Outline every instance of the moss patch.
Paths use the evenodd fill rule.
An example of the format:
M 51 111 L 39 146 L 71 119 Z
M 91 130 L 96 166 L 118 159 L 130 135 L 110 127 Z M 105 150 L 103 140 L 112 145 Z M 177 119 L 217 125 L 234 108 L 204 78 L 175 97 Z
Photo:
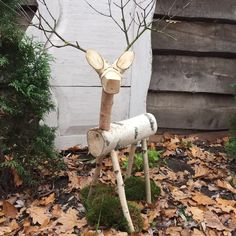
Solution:
M 145 182 L 144 178 L 131 176 L 130 178 L 126 179 L 125 184 L 125 189 L 127 200 L 132 201 L 139 201 L 144 200 L 145 202 L 146 198 Z M 155 183 L 152 179 L 151 181 L 151 193 L 152 201 L 154 201 L 160 194 L 160 189 Z
M 89 225 L 94 226 L 102 226 L 108 228 L 112 227 L 118 230 L 125 231 L 129 232 L 129 228 L 126 220 L 123 215 L 122 209 L 120 203 L 119 198 L 115 192 L 115 190 L 113 187 L 102 184 L 98 184 L 94 190 L 93 196 L 88 200 L 87 197 L 89 190 L 89 186 L 81 190 L 81 199 L 86 209 L 86 217 Z M 133 223 L 136 231 L 141 231 L 143 226 L 143 221 L 139 209 L 135 206 L 130 203 L 128 205 Z

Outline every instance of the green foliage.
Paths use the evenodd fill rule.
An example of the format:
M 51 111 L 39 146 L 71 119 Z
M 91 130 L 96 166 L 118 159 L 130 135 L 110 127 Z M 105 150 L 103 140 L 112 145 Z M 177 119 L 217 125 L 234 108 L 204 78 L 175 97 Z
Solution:
M 26 37 L 23 37 L 23 34 L 18 27 L 16 20 L 16 11 L 20 1 L 12 0 L 5 0 L 0 2 L 0 97 L 0 172 L 1 176 L 5 169 L 15 168 L 27 184 L 34 184 L 38 179 L 39 173 L 43 170 L 54 171 L 62 166 L 61 160 L 58 153 L 54 149 L 55 130 L 45 125 L 38 124 L 48 112 L 53 109 L 53 104 L 51 100 L 49 81 L 50 77 L 50 62 L 52 59 L 43 48 L 42 44 Z M 10 156 L 6 161 L 4 154 Z
M 132 201 L 141 201 L 141 200 L 145 201 L 146 199 L 145 181 L 144 178 L 131 176 L 131 177 L 125 180 L 125 189 L 127 200 Z M 155 201 L 156 199 L 160 194 L 160 188 L 157 186 L 153 180 L 151 180 L 151 195 L 152 201 Z
M 229 141 L 226 145 L 226 149 L 230 157 L 235 158 L 236 160 L 236 114 L 232 117 L 231 122 L 231 128 L 230 130 L 231 136 Z M 236 84 L 231 85 L 233 86 L 235 93 L 235 99 L 236 97 Z
M 115 188 L 102 184 L 98 184 L 95 189 L 93 196 L 88 200 L 87 197 L 89 191 L 89 187 L 85 187 L 85 188 L 81 190 L 80 195 L 81 193 L 81 199 L 87 211 L 86 216 L 88 222 L 91 226 L 95 226 L 98 224 L 104 227 L 109 228 L 113 227 L 118 230 L 125 231 L 129 232 L 129 228 L 126 219 L 124 218 L 122 210 L 119 199 L 115 192 Z M 139 210 L 132 204 L 128 203 L 128 205 L 133 223 L 136 231 L 141 231 L 143 224 L 142 218 Z
M 155 150 L 148 150 L 148 153 L 149 167 L 152 168 L 157 166 L 160 159 L 160 154 L 162 153 Z M 143 171 L 144 168 L 143 155 L 142 153 L 136 153 L 134 159 L 134 170 L 137 171 Z M 128 166 L 128 158 L 124 161 L 123 166 L 125 168 L 129 167 Z

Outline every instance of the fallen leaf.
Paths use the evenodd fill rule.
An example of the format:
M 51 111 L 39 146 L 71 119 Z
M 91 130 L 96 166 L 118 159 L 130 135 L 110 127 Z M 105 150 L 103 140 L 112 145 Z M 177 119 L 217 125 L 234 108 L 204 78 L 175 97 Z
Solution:
M 23 182 L 16 169 L 14 168 L 12 168 L 11 171 L 12 173 L 15 186 L 18 187 L 22 185 L 23 183 Z
M 232 211 L 234 211 L 236 214 L 236 208 L 234 207 L 236 203 L 234 200 L 228 200 L 220 198 L 217 198 L 216 200 L 218 204 L 217 205 L 221 210 L 228 213 Z
M 55 193 L 51 193 L 49 196 L 45 197 L 42 198 L 39 202 L 39 204 L 45 206 L 49 204 L 54 202 L 55 200 Z
M 192 156 L 196 158 L 198 158 L 205 157 L 204 153 L 202 149 L 195 145 L 191 145 L 193 146 L 189 149 L 190 151 Z
M 59 204 L 57 204 L 53 206 L 52 211 L 52 216 L 56 218 L 59 218 L 63 213 L 63 212 Z
M 49 209 L 42 207 L 33 206 L 29 208 L 28 207 L 27 212 L 31 217 L 33 221 L 34 224 L 39 223 L 40 225 L 44 225 L 48 223 L 50 220 L 50 214 L 47 212 L 48 210 Z
M 206 167 L 201 165 L 199 166 L 200 165 L 196 165 L 194 166 L 195 174 L 193 177 L 193 178 L 197 178 L 206 176 L 210 174 L 211 172 L 211 170 L 210 169 Z
M 188 192 L 187 194 L 185 193 L 180 190 L 178 189 L 180 188 L 173 187 L 171 190 L 171 195 L 172 195 L 174 199 L 178 201 L 179 200 L 185 199 L 189 197 L 191 197 L 191 196 Z
M 217 180 L 216 182 L 217 186 L 230 191 L 235 194 L 236 194 L 236 189 L 230 185 L 231 184 L 226 181 L 222 180 Z
M 208 211 L 204 213 L 204 217 L 207 227 L 213 228 L 219 230 L 219 231 L 226 230 L 228 229 L 222 224 L 222 223 L 217 215 L 210 211 Z
M 178 210 L 174 209 L 164 209 L 162 213 L 164 214 L 164 216 L 168 217 L 166 218 L 171 218 L 175 216 L 176 216 L 176 211 Z
M 79 220 L 77 216 L 78 212 L 78 211 L 74 210 L 76 209 L 69 208 L 66 213 L 62 212 L 64 213 L 54 222 L 55 226 L 58 222 L 59 223 L 62 225 L 57 225 L 56 228 L 56 232 L 59 234 L 67 232 L 72 233 L 73 228 L 76 226 L 79 228 L 83 227 L 83 226 L 87 225 L 87 222 L 85 218 Z
M 14 206 L 15 205 L 13 205 L 7 201 L 3 201 L 3 211 L 6 217 L 15 218 L 16 218 L 18 211 Z
M 9 225 L 9 227 L 10 227 L 12 231 L 18 229 L 20 227 L 18 223 L 17 223 L 15 219 L 11 221 Z
M 189 207 L 187 208 L 189 212 L 190 211 L 194 220 L 198 222 L 200 222 L 204 221 L 204 211 L 198 207 Z
M 205 236 L 205 234 L 199 230 L 195 228 L 194 229 L 191 235 L 192 236 Z
M 11 228 L 6 226 L 7 227 L 3 226 L 0 226 L 0 235 L 2 236 L 12 232 Z
M 0 220 L 0 224 L 6 221 L 8 219 L 5 217 L 1 217 Z
M 181 236 L 182 227 L 176 227 L 172 226 L 174 227 L 168 227 L 166 230 L 166 234 L 172 236 Z
M 73 171 L 69 171 L 67 172 L 69 179 L 70 184 L 69 182 L 69 187 L 72 191 L 72 189 L 78 189 L 80 188 L 79 181 L 78 177 L 77 172 Z
M 198 204 L 205 205 L 212 205 L 216 203 L 214 200 L 207 196 L 199 192 L 195 192 L 192 198 L 192 199 L 198 203 Z

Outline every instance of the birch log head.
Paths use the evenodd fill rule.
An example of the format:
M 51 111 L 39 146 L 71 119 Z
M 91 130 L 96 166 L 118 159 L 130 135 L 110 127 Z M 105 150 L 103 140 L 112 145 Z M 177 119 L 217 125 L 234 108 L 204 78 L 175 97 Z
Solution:
M 86 54 L 86 58 L 90 66 L 99 74 L 101 81 L 102 86 L 104 91 L 109 94 L 115 94 L 119 93 L 120 88 L 121 84 L 122 75 L 126 69 L 127 70 L 130 67 L 134 59 L 134 53 L 130 51 L 125 52 L 112 64 L 107 63 L 105 59 L 103 59 L 101 55 L 95 51 L 90 49 L 91 50 L 87 50 Z

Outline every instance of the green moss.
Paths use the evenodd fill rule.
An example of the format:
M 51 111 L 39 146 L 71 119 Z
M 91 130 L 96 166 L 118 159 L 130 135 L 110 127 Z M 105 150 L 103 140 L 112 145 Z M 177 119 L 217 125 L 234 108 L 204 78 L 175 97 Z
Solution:
M 117 196 L 113 187 L 101 184 L 100 184 L 95 188 L 93 196 L 89 199 L 87 199 L 88 194 L 89 190 L 89 187 L 82 189 L 80 193 L 81 195 L 81 199 L 87 211 L 86 216 L 89 225 L 94 226 L 102 226 L 108 228 L 112 227 L 118 230 L 125 231 L 129 232 L 129 228 L 126 219 L 124 218 L 122 210 L 118 196 Z M 140 231 L 143 227 L 143 223 L 141 215 L 139 209 L 132 204 L 128 203 L 128 205 L 133 223 L 136 231 Z
M 144 181 L 144 178 L 138 177 L 133 177 L 133 176 L 125 180 L 125 188 L 126 196 L 129 201 L 135 201 L 146 200 L 145 179 Z M 152 201 L 154 201 L 160 194 L 160 189 L 155 183 L 152 179 L 151 181 L 151 193 Z

